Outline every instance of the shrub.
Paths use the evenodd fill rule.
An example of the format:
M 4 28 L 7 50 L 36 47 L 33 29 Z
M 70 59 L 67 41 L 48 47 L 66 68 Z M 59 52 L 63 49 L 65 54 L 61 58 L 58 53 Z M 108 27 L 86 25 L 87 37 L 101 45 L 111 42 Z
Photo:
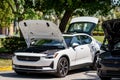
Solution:
M 93 32 L 93 35 L 96 36 L 104 36 L 104 32 Z
M 17 50 L 20 49 L 25 48 L 27 46 L 25 42 L 24 38 L 16 37 L 8 37 L 4 39 L 3 38 L 2 43 L 3 47 L 8 50 L 8 51 L 12 53 Z

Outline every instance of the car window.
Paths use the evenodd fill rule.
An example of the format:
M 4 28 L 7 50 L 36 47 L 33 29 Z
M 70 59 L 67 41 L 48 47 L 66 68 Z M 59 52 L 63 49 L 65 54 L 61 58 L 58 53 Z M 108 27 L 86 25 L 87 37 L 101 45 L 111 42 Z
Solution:
M 70 43 L 72 39 L 72 37 L 64 36 L 65 41 L 68 47 L 69 45 L 70 47 Z
M 66 31 L 71 33 L 72 32 L 81 33 L 82 32 L 89 33 L 92 29 L 95 24 L 94 23 L 86 22 L 79 22 L 75 23 L 72 23 L 69 27 L 68 31 Z
M 81 43 L 84 44 L 89 44 L 93 41 L 92 40 L 89 36 L 84 35 L 80 35 Z
M 79 38 L 80 37 L 74 36 L 71 41 L 71 44 L 76 43 L 81 44 L 81 42 Z

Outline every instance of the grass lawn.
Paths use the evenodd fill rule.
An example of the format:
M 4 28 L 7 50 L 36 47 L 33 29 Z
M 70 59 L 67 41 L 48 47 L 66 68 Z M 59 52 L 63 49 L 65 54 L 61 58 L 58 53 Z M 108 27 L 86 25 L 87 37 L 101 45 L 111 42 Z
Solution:
M 0 67 L 7 66 L 12 66 L 12 62 L 11 59 L 1 59 L 0 57 Z
M 95 39 L 101 42 L 103 42 L 104 38 L 104 36 L 93 36 Z

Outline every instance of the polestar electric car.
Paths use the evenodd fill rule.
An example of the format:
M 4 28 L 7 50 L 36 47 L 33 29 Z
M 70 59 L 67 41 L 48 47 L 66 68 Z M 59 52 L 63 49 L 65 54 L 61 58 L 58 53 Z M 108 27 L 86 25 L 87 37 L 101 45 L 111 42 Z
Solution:
M 98 20 L 97 18 L 89 17 L 85 17 L 87 18 L 81 17 L 83 18 L 76 18 L 72 20 L 71 25 L 71 26 L 67 32 L 68 33 L 69 31 L 69 34 L 62 34 L 60 31 L 58 26 L 57 26 L 53 23 L 49 21 L 41 20 L 29 20 L 21 21 L 19 24 L 21 30 L 27 44 L 27 48 L 25 49 L 19 50 L 15 52 L 13 58 L 12 57 L 13 67 L 14 71 L 19 74 L 26 73 L 54 73 L 59 77 L 65 77 L 67 74 L 69 70 L 76 69 L 81 67 L 94 65 L 96 61 L 96 54 L 99 53 L 100 49 L 100 45 L 98 41 L 93 38 L 90 34 L 92 30 L 90 29 L 93 28 L 97 24 Z M 73 33 L 79 30 L 81 32 Z

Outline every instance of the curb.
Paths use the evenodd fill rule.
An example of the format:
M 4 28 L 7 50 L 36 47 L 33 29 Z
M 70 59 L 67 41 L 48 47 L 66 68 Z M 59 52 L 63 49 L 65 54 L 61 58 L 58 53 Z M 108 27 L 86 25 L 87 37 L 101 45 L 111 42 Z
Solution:
M 7 66 L 1 67 L 0 65 L 0 71 L 11 71 L 12 70 L 12 66 Z

